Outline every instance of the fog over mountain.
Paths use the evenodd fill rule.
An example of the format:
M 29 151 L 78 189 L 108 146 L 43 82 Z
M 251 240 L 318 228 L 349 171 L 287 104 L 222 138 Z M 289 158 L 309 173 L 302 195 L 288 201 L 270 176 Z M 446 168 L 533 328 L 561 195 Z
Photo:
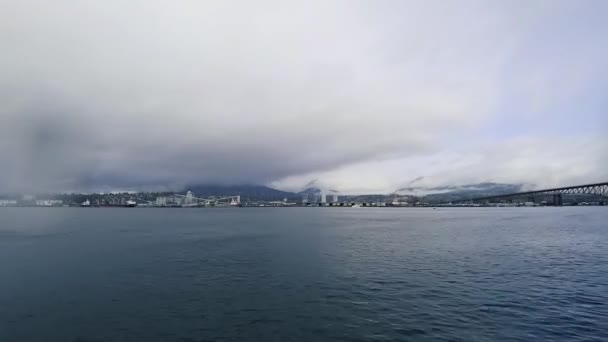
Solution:
M 300 192 L 313 179 L 317 188 L 345 193 L 390 193 L 411 183 L 428 188 L 489 182 L 530 185 L 538 187 L 608 180 L 607 98 L 604 90 L 608 88 L 607 1 L 529 1 L 524 3 L 475 1 L 220 1 L 214 3 L 195 1 L 0 1 L 0 191 L 177 190 L 188 184 L 263 184 L 287 191 Z

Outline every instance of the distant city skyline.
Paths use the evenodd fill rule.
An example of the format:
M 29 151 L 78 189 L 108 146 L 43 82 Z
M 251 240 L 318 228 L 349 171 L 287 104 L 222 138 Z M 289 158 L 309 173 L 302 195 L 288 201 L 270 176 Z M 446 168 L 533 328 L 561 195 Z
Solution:
M 188 184 L 261 184 L 287 191 L 300 191 L 309 185 L 346 194 L 389 193 L 404 187 L 426 188 L 489 182 L 547 187 L 602 182 L 608 180 L 608 96 L 608 51 L 606 47 L 608 2 L 602 1 L 419 1 L 189 2 L 142 1 L 49 2 L 27 1 L 7 2 L 0 6 L 0 166 L 0 192 L 93 191 L 181 190 Z

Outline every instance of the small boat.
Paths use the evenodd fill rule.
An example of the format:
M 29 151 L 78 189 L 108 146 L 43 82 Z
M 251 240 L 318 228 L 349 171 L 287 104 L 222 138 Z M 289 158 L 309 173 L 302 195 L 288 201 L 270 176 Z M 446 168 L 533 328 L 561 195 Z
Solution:
M 137 205 L 137 203 L 135 201 L 131 200 L 127 200 L 125 204 L 126 204 L 126 207 L 136 207 Z
M 352 208 L 358 208 L 362 207 L 358 204 L 355 204 L 350 207 Z
M 85 201 L 81 203 L 81 207 L 90 207 L 90 202 L 88 199 L 86 200 Z

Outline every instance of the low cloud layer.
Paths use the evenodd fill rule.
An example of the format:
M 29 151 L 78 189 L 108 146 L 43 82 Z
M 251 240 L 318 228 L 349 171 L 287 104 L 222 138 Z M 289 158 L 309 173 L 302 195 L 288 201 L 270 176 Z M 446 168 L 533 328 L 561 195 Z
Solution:
M 483 146 L 476 150 L 465 148 L 456 148 L 423 155 L 370 162 L 357 163 L 326 172 L 292 176 L 276 181 L 273 185 L 280 188 L 298 189 L 300 184 L 309 179 L 316 179 L 315 186 L 324 189 L 347 189 L 340 191 L 348 194 L 371 193 L 391 193 L 399 189 L 410 188 L 411 194 L 422 194 L 439 191 L 445 188 L 489 182 L 509 184 L 521 184 L 525 189 L 546 188 L 600 182 L 606 181 L 605 167 L 608 156 L 608 141 L 600 141 L 594 138 L 581 137 L 575 141 L 568 139 L 562 140 L 562 136 L 553 136 L 549 138 L 523 138 L 511 139 Z M 398 192 L 409 193 L 405 190 Z M 416 177 L 411 175 L 425 175 Z
M 605 135 L 607 102 L 602 91 L 608 83 L 608 52 L 603 41 L 608 30 L 601 15 L 608 7 L 602 2 L 530 2 L 523 5 L 476 2 L 327 1 L 311 2 L 260 2 L 82 1 L 76 2 L 8 1 L 0 3 L 0 159 L 3 170 L 0 191 L 45 191 L 135 189 L 175 189 L 189 183 L 258 183 L 296 190 L 312 180 L 346 193 L 391 191 L 419 176 L 431 185 L 484 181 L 549 184 L 605 178 L 608 164 Z

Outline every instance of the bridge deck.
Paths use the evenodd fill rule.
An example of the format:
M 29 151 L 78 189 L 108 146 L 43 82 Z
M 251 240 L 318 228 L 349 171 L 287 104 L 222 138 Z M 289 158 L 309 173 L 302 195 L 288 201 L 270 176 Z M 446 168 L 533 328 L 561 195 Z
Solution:
M 608 196 L 608 182 L 601 182 L 603 183 L 598 183 L 581 185 L 564 187 L 546 189 L 530 191 L 490 196 L 474 198 L 462 201 L 479 201 L 495 199 L 515 197 L 528 195 L 541 194 L 553 194 L 562 193 L 566 192 L 570 190 L 582 190 L 575 193 L 586 193 L 598 195 L 603 196 Z M 594 192 L 585 192 L 584 189 L 594 189 Z

